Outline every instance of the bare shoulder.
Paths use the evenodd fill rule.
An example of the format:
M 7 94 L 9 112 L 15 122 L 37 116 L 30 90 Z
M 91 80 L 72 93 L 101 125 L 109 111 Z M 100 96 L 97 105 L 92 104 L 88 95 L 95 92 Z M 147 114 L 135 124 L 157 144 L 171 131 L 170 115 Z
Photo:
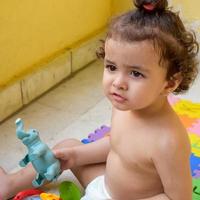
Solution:
M 191 151 L 190 143 L 189 138 L 187 131 L 179 119 L 178 116 L 174 115 L 164 123 L 163 124 L 162 130 L 160 133 L 159 139 L 157 141 L 157 148 L 159 149 L 159 153 L 162 154 L 168 155 L 180 156 L 180 154 L 187 157 L 190 155 Z
M 165 193 L 172 199 L 191 199 L 192 193 L 192 183 L 190 166 L 190 162 L 189 158 L 191 153 L 190 143 L 187 131 L 186 130 L 180 121 L 178 117 L 175 113 L 169 118 L 167 120 L 163 125 L 162 131 L 161 131 L 159 136 L 157 140 L 154 144 L 155 145 L 154 150 L 152 156 L 153 161 L 157 171 L 161 179 L 164 189 Z M 173 189 L 176 188 L 176 190 Z

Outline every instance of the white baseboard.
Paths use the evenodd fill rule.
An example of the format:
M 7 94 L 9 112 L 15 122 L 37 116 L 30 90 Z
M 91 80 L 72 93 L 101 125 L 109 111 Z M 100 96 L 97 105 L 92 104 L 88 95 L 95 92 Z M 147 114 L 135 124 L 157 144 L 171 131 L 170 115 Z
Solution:
M 104 38 L 105 33 L 100 33 L 94 37 L 84 42 L 79 45 L 67 50 L 50 62 L 42 66 L 38 69 L 23 77 L 18 80 L 5 88 L 1 88 L 0 93 L 0 122 L 1 122 L 12 114 L 44 93 L 63 80 L 71 75 L 78 70 L 84 67 L 91 62 L 96 60 L 96 55 L 95 53 L 97 48 L 100 44 L 99 40 Z

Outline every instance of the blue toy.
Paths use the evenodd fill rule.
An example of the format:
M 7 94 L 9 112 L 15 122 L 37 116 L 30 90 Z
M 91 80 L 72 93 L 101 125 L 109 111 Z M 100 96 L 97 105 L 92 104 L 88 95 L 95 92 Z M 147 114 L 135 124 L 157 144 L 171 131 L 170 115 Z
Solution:
M 17 119 L 16 122 L 16 131 L 17 137 L 21 140 L 22 140 L 23 144 L 27 146 L 28 152 L 28 154 L 21 160 L 19 164 L 21 167 L 25 167 L 30 161 L 37 172 L 36 178 L 33 180 L 32 184 L 34 187 L 38 187 L 42 185 L 43 184 L 45 179 L 49 181 L 51 181 L 55 179 L 59 176 L 61 172 L 60 167 L 60 162 L 54 156 L 52 152 L 48 146 L 41 141 L 38 131 L 34 129 L 30 129 L 26 132 L 24 131 L 24 127 L 23 123 L 21 119 Z

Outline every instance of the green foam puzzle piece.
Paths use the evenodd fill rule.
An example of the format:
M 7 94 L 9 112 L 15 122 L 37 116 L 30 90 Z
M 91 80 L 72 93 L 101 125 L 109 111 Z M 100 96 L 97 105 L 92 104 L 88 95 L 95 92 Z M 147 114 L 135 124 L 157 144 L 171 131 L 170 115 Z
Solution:
M 81 192 L 79 188 L 72 182 L 66 181 L 62 182 L 59 186 L 60 198 L 63 200 L 80 200 L 81 196 Z
M 193 178 L 192 182 L 193 180 L 193 194 L 192 199 L 195 200 L 200 200 L 200 179 L 198 178 L 199 179 Z

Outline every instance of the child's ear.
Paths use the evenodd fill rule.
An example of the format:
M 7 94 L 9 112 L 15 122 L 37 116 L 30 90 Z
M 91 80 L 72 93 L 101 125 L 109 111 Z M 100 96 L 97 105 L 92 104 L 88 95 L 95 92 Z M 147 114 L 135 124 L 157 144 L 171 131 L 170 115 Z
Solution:
M 165 86 L 162 94 L 165 95 L 167 95 L 171 93 L 179 86 L 182 81 L 183 78 L 180 72 L 177 73 L 176 72 L 173 76 L 172 75 L 168 81 L 167 79 L 167 82 Z

